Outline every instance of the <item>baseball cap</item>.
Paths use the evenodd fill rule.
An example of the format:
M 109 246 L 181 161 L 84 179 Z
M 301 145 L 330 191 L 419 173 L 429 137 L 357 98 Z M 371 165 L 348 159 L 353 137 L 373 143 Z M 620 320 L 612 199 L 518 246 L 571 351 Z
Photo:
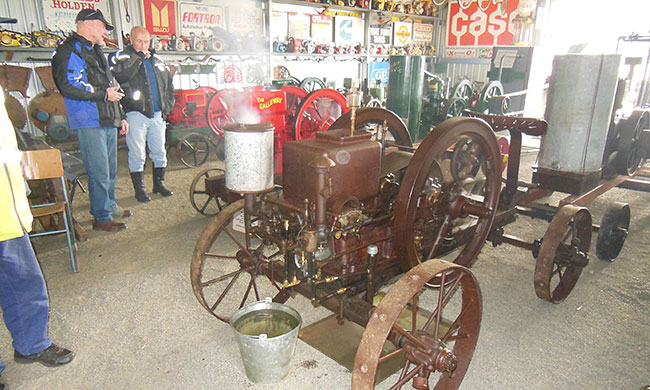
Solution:
M 105 25 L 106 29 L 110 31 L 114 29 L 114 26 L 106 21 L 100 9 L 83 9 L 78 13 L 76 17 L 75 22 L 92 20 L 98 20 L 102 21 Z

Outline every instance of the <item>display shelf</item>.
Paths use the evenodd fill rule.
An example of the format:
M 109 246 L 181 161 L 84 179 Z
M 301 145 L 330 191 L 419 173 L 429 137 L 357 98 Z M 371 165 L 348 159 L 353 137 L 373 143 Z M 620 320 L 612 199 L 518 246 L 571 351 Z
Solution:
M 320 8 L 325 9 L 342 10 L 352 12 L 367 12 L 371 10 L 359 7 L 355 7 L 343 6 L 332 4 L 327 4 L 312 2 L 297 0 L 270 0 L 271 5 L 276 4 L 281 4 L 294 5 L 304 7 Z

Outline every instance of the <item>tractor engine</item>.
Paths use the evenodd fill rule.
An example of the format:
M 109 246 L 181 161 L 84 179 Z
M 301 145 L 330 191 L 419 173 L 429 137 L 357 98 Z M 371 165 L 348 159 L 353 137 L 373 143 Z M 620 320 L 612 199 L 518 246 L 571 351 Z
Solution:
M 371 132 L 357 131 L 351 136 L 349 128 L 320 132 L 312 139 L 289 142 L 284 145 L 283 172 L 283 199 L 296 208 L 304 209 L 305 220 L 297 238 L 301 246 L 294 254 L 298 268 L 305 263 L 302 258 L 306 254 L 314 257 L 314 261 L 322 261 L 316 271 L 321 271 L 331 278 L 343 278 L 359 273 L 365 273 L 368 259 L 367 246 L 372 244 L 378 247 L 377 259 L 390 259 L 392 255 L 390 240 L 392 224 L 392 201 L 396 198 L 398 185 L 382 185 L 381 168 L 382 146 L 371 138 Z M 386 262 L 378 261 L 378 267 Z

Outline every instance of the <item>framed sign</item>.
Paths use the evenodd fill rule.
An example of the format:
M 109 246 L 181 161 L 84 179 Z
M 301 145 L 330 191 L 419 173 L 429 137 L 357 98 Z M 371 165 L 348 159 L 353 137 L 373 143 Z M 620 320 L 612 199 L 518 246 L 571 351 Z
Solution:
M 507 9 L 502 13 L 499 4 L 491 4 L 484 12 L 479 8 L 477 2 L 472 2 L 466 10 L 461 9 L 457 2 L 449 2 L 449 7 L 447 29 L 447 43 L 448 51 L 459 53 L 463 57 L 467 57 L 467 51 L 462 49 L 488 47 L 508 45 L 512 45 L 514 41 L 513 26 L 512 22 L 518 15 L 517 8 L 520 0 L 511 0 L 502 3 L 507 5 Z M 475 55 L 479 50 L 472 50 Z
M 264 35 L 263 14 L 262 9 L 254 6 L 254 4 L 248 5 L 228 5 L 228 32 L 236 34 L 245 35 L 250 32 L 254 32 L 258 36 Z
M 176 15 L 177 7 L 176 0 L 142 0 L 142 8 L 145 26 L 151 35 L 166 36 L 177 34 L 176 21 Z
M 332 16 L 328 15 L 311 15 L 311 36 L 312 40 L 316 43 L 332 43 L 333 28 Z
M 371 44 L 390 45 L 391 41 L 391 29 L 387 27 L 378 26 L 374 27 L 369 27 L 370 42 Z
M 413 34 L 412 39 L 413 43 L 422 44 L 428 44 L 432 42 L 433 38 L 433 25 L 431 24 L 417 23 L 413 23 Z
M 213 34 L 213 27 L 225 28 L 223 13 L 224 14 L 222 6 L 207 5 L 194 3 L 184 3 L 179 3 L 179 10 L 180 34 L 189 36 L 191 32 L 197 35 L 203 33 L 207 36 Z
M 340 44 L 348 44 L 363 43 L 363 21 L 361 18 L 346 16 L 337 16 L 335 18 L 334 32 L 335 36 L 335 43 Z
M 393 42 L 394 46 L 405 46 L 411 43 L 412 35 L 412 22 L 402 22 L 396 21 L 393 25 Z
M 297 39 L 310 39 L 310 26 L 311 20 L 310 15 L 302 13 L 290 12 L 288 14 L 288 36 Z
M 100 9 L 108 22 L 114 24 L 109 8 L 109 4 L 108 0 L 41 0 L 43 10 L 45 25 L 49 30 L 68 32 L 76 30 L 76 24 L 75 20 L 78 13 L 83 9 Z

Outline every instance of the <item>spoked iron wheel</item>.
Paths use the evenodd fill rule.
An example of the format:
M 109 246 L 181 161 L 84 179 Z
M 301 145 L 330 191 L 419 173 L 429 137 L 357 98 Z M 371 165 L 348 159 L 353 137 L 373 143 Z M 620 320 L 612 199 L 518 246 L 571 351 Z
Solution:
M 208 181 L 221 180 L 225 181 L 225 172 L 223 169 L 215 168 L 208 168 L 199 173 L 193 180 L 189 190 L 190 201 L 195 210 L 206 216 L 213 216 L 220 212 L 229 203 L 219 195 L 221 194 L 213 193 L 214 189 L 209 187 Z
M 385 138 L 388 144 L 393 144 L 403 146 L 411 147 L 412 143 L 408 130 L 401 118 L 394 113 L 384 108 L 367 107 L 356 109 L 355 126 L 355 130 L 365 130 L 374 133 L 374 139 L 381 139 L 382 135 L 378 134 L 377 130 L 386 123 L 387 131 Z M 350 128 L 351 124 L 351 111 L 348 111 L 334 122 L 330 127 L 332 129 Z
M 538 297 L 553 303 L 559 303 L 567 297 L 576 284 L 583 269 L 588 263 L 587 253 L 591 244 L 592 224 L 591 215 L 587 208 L 570 205 L 564 205 L 558 212 L 549 225 L 543 239 L 536 262 L 534 276 L 534 287 Z
M 280 88 L 280 91 L 284 91 L 286 95 L 287 114 L 289 118 L 289 123 L 293 123 L 295 119 L 300 104 L 308 94 L 304 89 L 296 86 L 285 86 Z
M 395 210 L 395 242 L 396 252 L 401 254 L 400 261 L 402 269 L 406 271 L 423 261 L 454 251 L 449 259 L 458 264 L 469 267 L 475 260 L 488 234 L 495 215 L 501 184 L 501 158 L 497 141 L 492 129 L 485 122 L 472 118 L 454 118 L 444 122 L 426 137 L 414 154 L 402 180 Z M 460 177 L 458 181 L 451 173 L 454 146 L 461 143 L 471 146 L 473 155 L 480 156 L 479 168 L 474 177 Z M 469 192 L 477 183 L 481 183 L 479 192 Z
M 234 121 L 229 112 L 229 110 L 235 97 L 238 92 L 236 89 L 224 89 L 213 95 L 209 100 L 206 110 L 206 115 L 207 123 L 215 134 L 220 137 L 223 137 L 223 126 Z
M 316 90 L 321 89 L 326 87 L 325 83 L 320 79 L 315 77 L 307 77 L 300 82 L 300 87 L 308 93 L 310 93 Z
M 315 91 L 307 95 L 300 105 L 294 126 L 294 139 L 297 140 L 313 138 L 317 132 L 327 130 L 337 118 L 349 111 L 346 105 L 346 98 L 339 92 L 332 89 L 323 88 Z
M 413 268 L 392 286 L 372 315 L 363 334 L 357 353 L 352 374 L 352 389 L 371 389 L 377 384 L 376 374 L 378 366 L 383 363 L 390 364 L 393 359 L 405 359 L 400 374 L 390 378 L 391 389 L 400 389 L 405 385 L 419 389 L 458 389 L 469 366 L 477 341 L 480 328 L 482 304 L 480 290 L 476 280 L 468 269 L 451 263 L 435 259 Z M 442 279 L 441 288 L 434 290 L 426 289 L 425 285 L 435 279 Z M 452 275 L 453 282 L 445 283 Z
M 500 81 L 491 81 L 483 88 L 479 99 L 476 108 L 477 112 L 481 112 L 487 114 L 489 113 L 490 103 L 490 99 L 504 94 L 504 89 Z
M 459 97 L 454 97 L 445 101 L 445 105 L 443 111 L 443 116 L 442 121 L 455 117 L 458 117 L 462 115 L 463 110 L 465 110 L 468 106 L 467 100 L 463 98 Z
M 274 266 L 274 273 L 283 273 L 283 265 L 274 262 L 282 260 L 278 248 L 273 245 L 267 245 L 250 231 L 255 222 L 244 210 L 244 200 L 242 199 L 229 205 L 213 218 L 203 231 L 196 244 L 191 261 L 191 280 L 194 293 L 202 306 L 220 320 L 227 323 L 235 312 L 246 304 L 261 300 L 266 297 L 274 297 L 276 302 L 286 302 L 286 294 L 278 294 L 283 287 L 270 280 L 263 272 L 265 268 Z
M 204 136 L 197 133 L 189 133 L 181 138 L 177 146 L 177 152 L 182 163 L 186 166 L 191 168 L 203 165 L 207 160 L 209 156 L 209 140 Z
M 643 161 L 646 151 L 642 150 L 639 140 L 644 129 L 650 129 L 650 111 L 642 110 L 635 110 L 627 119 L 621 120 L 620 133 L 619 141 L 617 151 L 618 151 L 615 162 L 617 171 L 623 175 L 633 175 L 640 166 Z
M 473 89 L 472 84 L 469 79 L 464 79 L 454 86 L 450 94 L 449 98 L 456 98 L 454 97 L 463 98 L 467 102 L 471 101 L 473 93 Z
M 631 213 L 629 204 L 625 204 L 617 202 L 609 207 L 602 218 L 597 237 L 596 248 L 597 257 L 603 260 L 613 261 L 619 255 L 621 251 L 629 231 Z

